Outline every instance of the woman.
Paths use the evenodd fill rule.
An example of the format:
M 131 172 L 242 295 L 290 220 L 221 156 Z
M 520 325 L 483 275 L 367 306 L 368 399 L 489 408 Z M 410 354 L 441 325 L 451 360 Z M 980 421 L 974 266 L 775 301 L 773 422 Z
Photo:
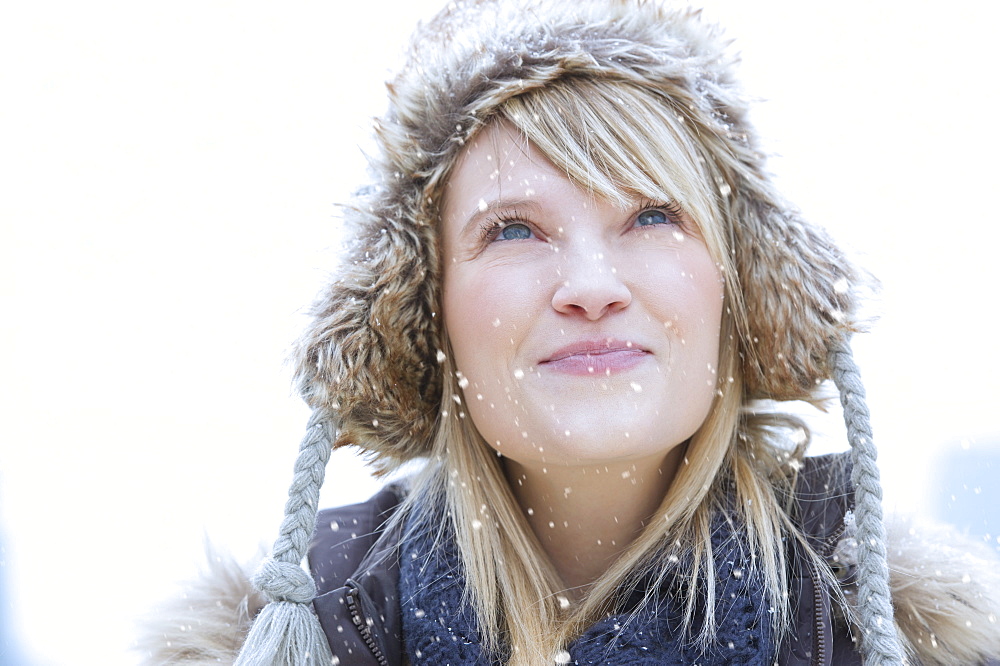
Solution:
M 694 14 L 633 0 L 575 2 L 469 0 L 453 4 L 416 33 L 407 67 L 390 86 L 390 111 L 376 129 L 382 149 L 376 179 L 346 214 L 355 243 L 297 352 L 299 390 L 314 410 L 275 550 L 253 579 L 271 601 L 257 616 L 237 663 L 443 664 L 646 663 L 820 664 L 837 663 L 983 663 L 1000 650 L 990 566 L 978 560 L 919 560 L 924 544 L 894 547 L 889 565 L 912 570 L 889 581 L 877 473 L 860 383 L 847 344 L 864 280 L 822 231 L 805 222 L 773 191 L 720 37 Z M 315 514 L 330 445 L 361 447 L 383 472 L 422 458 L 423 470 L 364 504 Z M 803 458 L 808 439 L 805 424 L 762 407 L 762 401 L 820 400 L 829 378 L 839 386 L 854 457 Z M 312 579 L 298 568 L 311 540 Z

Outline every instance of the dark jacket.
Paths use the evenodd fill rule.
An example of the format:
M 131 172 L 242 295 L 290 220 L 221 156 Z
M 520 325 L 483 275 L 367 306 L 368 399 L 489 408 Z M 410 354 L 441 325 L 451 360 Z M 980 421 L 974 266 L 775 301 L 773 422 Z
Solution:
M 404 662 L 398 592 L 398 562 L 399 527 L 387 532 L 386 524 L 401 500 L 390 486 L 366 502 L 320 512 L 308 561 L 319 591 L 313 604 L 334 653 L 342 664 L 401 666 Z M 861 663 L 845 623 L 833 613 L 831 592 L 823 588 L 822 579 L 809 560 L 796 551 L 790 552 L 794 613 L 791 631 L 777 651 L 780 666 L 857 665 Z M 813 548 L 829 562 L 845 585 L 850 585 L 853 566 L 833 561 L 835 548 L 845 533 L 845 517 L 854 505 L 846 456 L 832 455 L 805 459 L 795 491 L 797 521 Z
M 895 618 L 911 666 L 999 666 L 987 656 L 1000 654 L 1000 565 L 985 544 L 925 525 L 888 520 L 886 541 Z M 309 559 L 320 591 L 314 606 L 340 665 L 397 665 L 406 664 L 402 646 L 396 561 L 400 534 L 388 531 L 387 521 L 399 504 L 399 494 L 390 488 L 367 502 L 321 513 Z M 148 666 L 216 666 L 234 663 L 252 620 L 266 601 L 248 582 L 253 565 L 243 567 L 228 557 L 212 554 L 202 575 L 185 585 L 184 592 L 149 619 L 136 644 Z M 815 549 L 825 557 L 851 602 L 853 588 L 853 539 L 844 519 L 853 504 L 846 455 L 805 459 L 795 493 L 794 515 Z M 831 591 L 823 588 L 818 575 L 795 551 L 791 552 L 793 619 L 789 635 L 778 648 L 778 663 L 786 666 L 859 664 L 848 625 L 832 602 Z

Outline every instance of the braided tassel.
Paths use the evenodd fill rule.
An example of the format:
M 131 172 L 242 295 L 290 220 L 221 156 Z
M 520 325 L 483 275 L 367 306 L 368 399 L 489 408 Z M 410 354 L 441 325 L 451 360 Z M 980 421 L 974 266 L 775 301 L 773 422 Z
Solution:
M 841 402 L 853 459 L 852 483 L 855 490 L 855 523 L 857 528 L 859 605 L 862 630 L 861 643 L 863 661 L 866 666 L 884 666 L 904 664 L 904 658 L 894 619 L 886 551 L 886 543 L 882 507 L 882 493 L 865 392 L 849 343 L 845 340 L 838 340 L 831 345 L 829 358 L 834 380 L 840 392 Z
M 260 612 L 254 622 L 235 664 L 239 666 L 325 666 L 331 664 L 332 656 L 326 636 L 311 606 L 316 590 L 312 577 L 300 567 L 308 549 L 314 529 L 320 492 L 331 451 L 332 434 L 326 414 L 317 410 L 313 412 L 295 464 L 294 476 L 285 507 L 285 515 L 270 557 L 263 562 L 252 577 L 252 585 L 272 600 Z

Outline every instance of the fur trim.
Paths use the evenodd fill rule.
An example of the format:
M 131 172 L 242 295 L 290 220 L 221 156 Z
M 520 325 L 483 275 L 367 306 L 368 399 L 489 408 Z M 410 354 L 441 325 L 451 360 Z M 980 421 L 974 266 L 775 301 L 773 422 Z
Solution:
M 739 341 L 749 399 L 812 399 L 818 383 L 828 378 L 827 346 L 852 330 L 859 276 L 823 231 L 806 223 L 774 193 L 747 116 L 747 101 L 734 80 L 734 61 L 716 28 L 703 24 L 695 12 L 668 10 L 651 0 L 582 0 L 568 4 L 533 0 L 458 0 L 414 34 L 408 63 L 390 86 L 390 110 L 376 128 L 382 155 L 373 162 L 374 182 L 344 214 L 353 244 L 337 278 L 315 305 L 313 322 L 295 351 L 299 392 L 314 409 L 327 410 L 341 427 L 337 445 L 360 445 L 384 468 L 426 454 L 441 404 L 439 278 L 434 203 L 429 197 L 444 180 L 460 149 L 505 100 L 562 78 L 578 75 L 626 81 L 658 91 L 718 158 L 718 197 L 732 246 L 747 322 L 740 322 Z
M 900 523 L 890 527 L 888 556 L 896 620 L 909 644 L 908 648 L 923 666 L 944 666 L 950 664 L 978 664 L 1000 654 L 1000 599 L 996 596 L 1000 590 L 1000 565 L 995 554 L 982 543 L 958 536 L 943 527 L 917 527 Z
M 170 665 L 203 666 L 234 663 L 253 619 L 266 602 L 262 595 L 251 586 L 249 578 L 254 566 L 243 567 L 229 556 L 222 555 L 206 547 L 207 566 L 195 580 L 183 585 L 183 594 L 178 598 L 164 604 L 141 623 L 136 649 L 142 654 L 141 666 L 166 666 Z
M 906 520 L 897 520 L 887 523 L 887 553 L 895 617 L 904 646 L 912 662 L 924 666 L 951 666 L 957 664 L 981 664 L 1000 654 L 1000 564 L 996 553 L 984 544 L 957 534 L 947 527 L 922 524 L 918 526 Z M 849 534 L 839 544 L 835 555 L 840 573 L 853 568 L 857 543 Z M 855 604 L 857 595 L 852 586 L 845 591 L 849 602 Z M 854 633 L 863 632 L 863 627 L 854 626 Z

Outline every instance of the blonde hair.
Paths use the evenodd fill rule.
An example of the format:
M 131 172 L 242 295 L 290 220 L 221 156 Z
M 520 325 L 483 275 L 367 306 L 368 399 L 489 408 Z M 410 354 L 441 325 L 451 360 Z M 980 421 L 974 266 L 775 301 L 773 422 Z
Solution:
M 432 457 L 407 500 L 410 511 L 427 511 L 444 505 L 450 518 L 440 529 L 453 529 L 467 582 L 467 600 L 475 610 L 486 649 L 497 656 L 506 642 L 511 665 L 546 663 L 588 626 L 617 610 L 622 597 L 651 573 L 659 581 L 678 574 L 685 581 L 685 631 L 706 643 L 714 633 L 714 613 L 704 613 L 700 627 L 693 626 L 699 598 L 714 606 L 715 577 L 711 538 L 711 515 L 728 499 L 747 536 L 751 557 L 748 565 L 759 569 L 766 583 L 766 596 L 776 611 L 776 638 L 786 629 L 790 611 L 784 535 L 803 541 L 789 517 L 787 504 L 796 465 L 786 464 L 803 456 L 807 437 L 788 437 L 787 428 L 807 430 L 793 418 L 755 412 L 745 395 L 740 356 L 747 329 L 743 302 L 730 248 L 736 183 L 747 175 L 725 143 L 685 108 L 681 90 L 663 90 L 621 81 L 571 76 L 505 101 L 484 123 L 507 122 L 516 128 L 571 179 L 600 197 L 623 204 L 636 196 L 677 203 L 694 219 L 724 279 L 726 296 L 722 325 L 716 396 L 707 419 L 686 444 L 686 456 L 654 516 L 617 562 L 590 587 L 578 604 L 565 609 L 558 596 L 564 587 L 522 512 L 507 481 L 500 458 L 481 437 L 465 411 L 446 331 L 442 333 L 443 410 L 437 425 Z M 690 570 L 679 572 L 676 562 L 689 562 Z M 723 480 L 736 496 L 727 499 Z M 426 200 L 433 202 L 439 192 L 430 191 Z M 435 179 L 437 191 L 445 178 Z

